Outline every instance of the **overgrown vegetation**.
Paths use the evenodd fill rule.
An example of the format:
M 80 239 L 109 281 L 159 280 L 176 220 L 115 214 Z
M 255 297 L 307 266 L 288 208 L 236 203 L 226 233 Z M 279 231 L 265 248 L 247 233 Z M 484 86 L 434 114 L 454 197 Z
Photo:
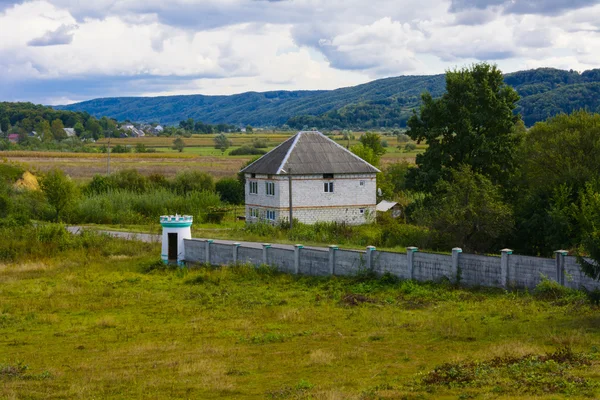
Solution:
M 196 266 L 192 268 L 169 267 L 158 261 L 159 245 L 119 240 L 90 232 L 71 236 L 59 224 L 1 230 L 0 254 L 12 249 L 12 256 L 0 260 L 0 328 L 5 339 L 0 342 L 0 397 L 121 398 L 333 398 L 356 399 L 397 398 L 457 398 L 509 396 L 598 397 L 598 387 L 600 335 L 596 325 L 598 309 L 584 297 L 563 293 L 558 301 L 542 287 L 533 294 L 489 289 L 465 289 L 446 283 L 403 281 L 389 275 L 378 277 L 366 271 L 351 277 L 314 277 L 285 275 L 268 266 L 254 267 L 243 265 L 232 267 Z

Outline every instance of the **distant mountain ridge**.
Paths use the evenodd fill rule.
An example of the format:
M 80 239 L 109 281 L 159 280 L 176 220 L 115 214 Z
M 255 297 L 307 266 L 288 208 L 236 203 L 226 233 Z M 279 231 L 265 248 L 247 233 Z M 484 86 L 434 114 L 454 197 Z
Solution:
M 413 109 L 420 107 L 420 94 L 428 90 L 435 97 L 441 96 L 445 90 L 444 74 L 419 76 L 403 76 L 381 79 L 355 86 L 333 90 L 252 92 L 225 96 L 188 95 L 182 96 L 102 98 L 54 108 L 65 110 L 85 111 L 97 117 L 108 116 L 121 121 L 126 119 L 137 122 L 158 122 L 162 124 L 176 124 L 180 121 L 188 118 L 214 124 L 219 123 L 260 126 L 279 126 L 287 124 L 294 128 L 310 127 L 327 128 L 370 128 L 404 126 Z M 527 126 L 556 114 L 583 108 L 595 112 L 600 112 L 600 69 L 591 70 L 581 73 L 550 68 L 542 68 L 505 74 L 505 82 L 516 89 L 521 96 L 518 109 Z

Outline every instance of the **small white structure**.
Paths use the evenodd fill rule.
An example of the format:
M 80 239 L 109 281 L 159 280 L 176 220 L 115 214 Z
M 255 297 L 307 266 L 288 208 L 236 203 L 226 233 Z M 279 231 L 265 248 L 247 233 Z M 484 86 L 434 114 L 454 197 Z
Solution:
M 161 258 L 165 264 L 170 263 L 176 263 L 180 265 L 185 261 L 185 252 L 184 239 L 191 239 L 191 226 L 193 222 L 193 216 L 182 216 L 176 215 L 174 216 L 161 216 L 160 219 L 161 226 L 163 227 Z
M 391 212 L 391 216 L 394 218 L 398 218 L 402 215 L 402 211 L 399 204 L 396 202 L 384 200 L 382 200 L 378 205 L 377 203 L 376 210 L 378 212 L 383 212 L 381 213 Z
M 312 224 L 320 221 L 327 222 L 342 222 L 353 225 L 364 224 L 375 216 L 376 200 L 376 175 L 379 170 L 337 143 L 317 131 L 304 131 L 298 133 L 241 171 L 246 177 L 245 195 L 246 209 L 246 221 L 250 223 L 264 221 L 272 223 L 289 220 L 290 191 L 292 196 L 292 204 L 293 218 L 303 223 Z

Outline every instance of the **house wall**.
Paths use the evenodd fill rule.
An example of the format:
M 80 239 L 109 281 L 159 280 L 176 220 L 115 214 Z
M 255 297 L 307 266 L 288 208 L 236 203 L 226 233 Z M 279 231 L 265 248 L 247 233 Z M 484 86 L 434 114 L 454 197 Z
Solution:
M 311 224 L 319 221 L 334 222 L 346 222 L 352 224 L 361 224 L 368 221 L 369 216 L 374 216 L 376 201 L 376 179 L 375 174 L 349 174 L 343 175 L 334 175 L 334 179 L 324 179 L 322 175 L 293 176 L 292 182 L 294 218 L 301 222 Z M 251 223 L 266 217 L 266 210 L 274 210 L 276 214 L 276 220 L 287 220 L 289 216 L 289 182 L 287 176 L 275 175 L 270 178 L 265 175 L 257 175 L 252 179 L 250 174 L 246 174 L 246 220 Z M 266 195 L 266 181 L 275 182 L 275 195 Z M 334 182 L 334 193 L 324 192 L 324 182 Z M 258 182 L 258 194 L 250 194 L 250 184 L 253 180 Z M 259 209 L 259 218 L 253 217 L 250 212 L 251 209 Z
M 353 275 L 369 269 L 378 274 L 389 273 L 402 279 L 413 279 L 419 281 L 432 281 L 447 280 L 470 286 L 485 286 L 506 288 L 519 287 L 532 289 L 544 279 L 554 280 L 565 286 L 578 289 L 584 287 L 589 290 L 600 289 L 600 283 L 582 274 L 574 257 L 559 255 L 554 258 L 526 257 L 503 252 L 502 257 L 467 254 L 461 253 L 459 249 L 453 249 L 453 256 L 414 251 L 409 248 L 406 253 L 315 248 L 308 248 L 273 245 L 263 246 L 257 243 L 245 245 L 231 245 L 212 243 L 205 240 L 185 239 L 186 262 L 197 263 L 205 263 L 208 257 L 213 264 L 230 265 L 234 263 L 234 254 L 237 254 L 237 263 L 248 263 L 254 265 L 268 264 L 274 266 L 284 272 L 318 276 L 335 275 Z

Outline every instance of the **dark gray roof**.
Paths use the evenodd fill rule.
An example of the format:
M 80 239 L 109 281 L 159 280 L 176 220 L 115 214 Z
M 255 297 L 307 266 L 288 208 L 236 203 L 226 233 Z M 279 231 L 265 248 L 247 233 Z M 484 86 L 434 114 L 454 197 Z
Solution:
M 316 131 L 304 131 L 298 133 L 241 171 L 247 173 L 270 174 L 287 174 L 290 169 L 293 175 L 323 174 L 327 173 L 334 174 L 374 173 L 381 172 L 376 168 L 337 143 Z

